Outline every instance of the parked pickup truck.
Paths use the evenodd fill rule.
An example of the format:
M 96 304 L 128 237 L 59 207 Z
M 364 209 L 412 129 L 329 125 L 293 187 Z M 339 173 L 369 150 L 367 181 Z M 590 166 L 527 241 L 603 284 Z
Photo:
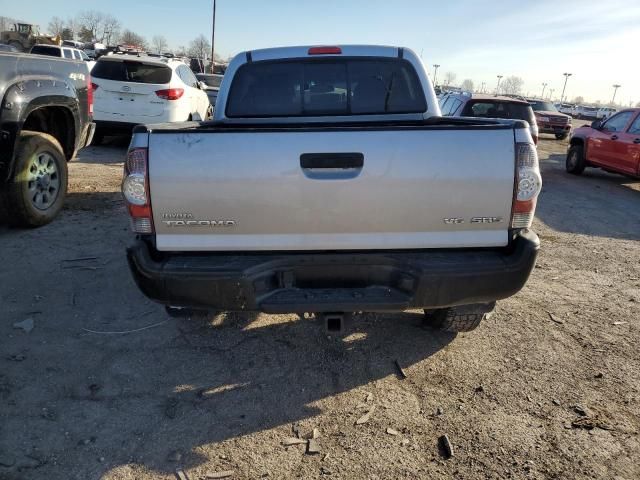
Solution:
M 17 226 L 32 227 L 41 226 L 53 220 L 63 206 L 67 188 L 67 162 L 72 159 L 77 151 L 90 143 L 94 129 L 92 121 L 92 93 L 90 76 L 85 62 L 18 53 L 0 53 L 0 207 L 9 223 Z
M 530 230 L 541 182 L 536 150 L 526 121 L 442 117 L 432 86 L 419 58 L 411 50 L 393 47 L 343 46 L 339 47 L 293 47 L 250 51 L 234 57 L 222 81 L 213 122 L 136 126 L 125 165 L 123 191 L 137 239 L 128 252 L 128 261 L 138 286 L 149 297 L 166 305 L 171 314 L 184 314 L 200 310 L 244 310 L 274 313 L 315 312 L 337 329 L 348 312 L 424 309 L 431 324 L 449 331 L 473 330 L 498 301 L 521 290 L 534 266 L 539 245 L 538 237 Z
M 596 120 L 589 126 L 584 126 L 575 130 L 571 138 L 566 160 L 566 168 L 567 172 L 578 175 L 582 173 L 586 167 L 598 167 L 608 171 L 635 177 L 640 177 L 640 108 L 623 110 L 604 120 Z

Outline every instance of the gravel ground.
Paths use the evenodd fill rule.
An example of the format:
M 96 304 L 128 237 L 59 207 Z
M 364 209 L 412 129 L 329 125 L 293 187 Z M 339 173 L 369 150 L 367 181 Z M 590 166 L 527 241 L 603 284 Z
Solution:
M 409 479 L 423 478 L 640 479 L 640 182 L 590 169 L 581 178 L 564 174 L 565 143 L 547 138 L 539 145 L 545 183 L 535 227 L 543 242 L 538 266 L 522 293 L 498 304 L 497 313 L 474 332 L 453 336 L 422 329 L 420 312 L 358 316 L 353 333 L 343 339 L 328 338 L 314 320 L 282 315 L 222 315 L 209 322 L 174 320 L 138 292 L 127 270 L 124 249 L 131 239 L 124 207 L 118 192 L 125 144 L 86 148 L 70 166 L 70 196 L 62 215 L 51 225 L 34 231 L 0 229 L 0 479 L 174 479 L 178 468 L 191 480 L 230 470 L 234 479 L 264 478 Z M 316 429 L 319 454 L 306 454 L 304 445 L 282 446 L 289 437 L 310 435 Z M 445 433 L 451 441 L 454 457 L 447 459 L 437 439 Z M 34 327 L 28 334 L 12 324 L 31 319 Z M 395 362 L 401 364 L 408 378 L 400 378 Z M 355 424 L 368 412 L 367 422 Z

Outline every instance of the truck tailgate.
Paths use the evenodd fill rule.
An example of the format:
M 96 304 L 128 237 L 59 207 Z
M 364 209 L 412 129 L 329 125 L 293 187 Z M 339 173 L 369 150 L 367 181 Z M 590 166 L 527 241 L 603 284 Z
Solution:
M 149 145 L 150 194 L 158 251 L 357 250 L 487 247 L 505 246 L 508 242 L 508 232 L 514 185 L 514 131 L 510 128 L 424 128 L 305 129 L 237 130 L 162 131 L 150 133 Z

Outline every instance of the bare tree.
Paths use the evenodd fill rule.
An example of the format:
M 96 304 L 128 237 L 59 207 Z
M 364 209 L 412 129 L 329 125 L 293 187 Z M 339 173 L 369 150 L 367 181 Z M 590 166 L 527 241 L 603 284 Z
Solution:
M 204 59 L 209 57 L 211 50 L 211 45 L 209 41 L 203 34 L 199 36 L 191 42 L 188 52 L 187 52 L 189 56 L 194 57 L 201 59 Z
M 465 91 L 472 92 L 474 91 L 474 82 L 470 79 L 466 79 L 462 82 L 461 87 L 461 89 Z
M 132 31 L 125 29 L 120 37 L 120 42 L 123 44 L 135 46 L 144 49 L 146 48 L 146 40 L 141 36 Z
M 524 84 L 524 80 L 522 78 L 515 76 L 509 76 L 504 79 L 500 85 L 501 90 L 504 94 L 519 95 Z
M 13 24 L 18 22 L 14 19 L 9 17 L 1 16 L 0 17 L 0 31 L 6 31 L 10 30 L 13 26 Z
M 151 41 L 152 47 L 156 52 L 157 53 L 162 53 L 166 51 L 168 44 L 166 39 L 164 36 L 158 35 L 159 36 L 154 36 Z
M 572 103 L 576 104 L 580 104 L 584 103 L 584 98 L 581 96 L 576 96 L 572 101 Z
M 112 41 L 120 37 L 120 33 L 121 25 L 120 21 L 111 15 L 107 15 L 103 21 L 103 32 L 101 40 L 101 43 L 105 43 L 107 45 L 111 45 Z
M 72 36 L 71 40 L 74 40 L 78 34 L 80 29 L 79 25 L 77 20 L 71 17 L 69 17 L 66 21 L 66 28 L 71 32 Z
M 638 102 L 637 102 L 635 106 L 636 108 L 640 108 L 640 101 Z
M 92 38 L 84 41 L 87 41 L 97 40 L 102 41 L 104 36 L 104 24 L 105 16 L 103 13 L 93 10 L 81 12 L 77 19 L 80 26 L 81 36 L 85 38 L 91 36 Z
M 54 16 L 50 21 L 48 24 L 48 33 L 49 33 L 53 35 L 62 35 L 62 33 L 65 28 L 65 23 L 60 17 Z
M 450 85 L 456 80 L 457 76 L 454 72 L 450 72 L 450 71 L 445 73 L 445 77 L 444 84 L 448 86 Z

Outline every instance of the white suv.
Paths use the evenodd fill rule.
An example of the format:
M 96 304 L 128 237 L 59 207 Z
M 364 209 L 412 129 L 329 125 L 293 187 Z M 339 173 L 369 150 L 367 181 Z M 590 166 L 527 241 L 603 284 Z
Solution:
M 159 123 L 207 120 L 211 116 L 212 108 L 203 85 L 199 83 L 192 71 L 182 61 L 159 57 L 152 57 L 119 54 L 100 57 L 91 73 L 94 96 L 94 120 L 96 127 L 93 144 L 99 144 L 105 135 L 124 133 L 130 134 L 135 125 L 143 123 Z
M 90 73 L 96 62 L 91 60 L 83 51 L 73 47 L 63 45 L 62 46 L 43 44 L 39 44 L 32 47 L 29 54 L 35 54 L 39 55 L 52 56 L 72 60 L 83 61 L 87 63 L 87 64 Z

